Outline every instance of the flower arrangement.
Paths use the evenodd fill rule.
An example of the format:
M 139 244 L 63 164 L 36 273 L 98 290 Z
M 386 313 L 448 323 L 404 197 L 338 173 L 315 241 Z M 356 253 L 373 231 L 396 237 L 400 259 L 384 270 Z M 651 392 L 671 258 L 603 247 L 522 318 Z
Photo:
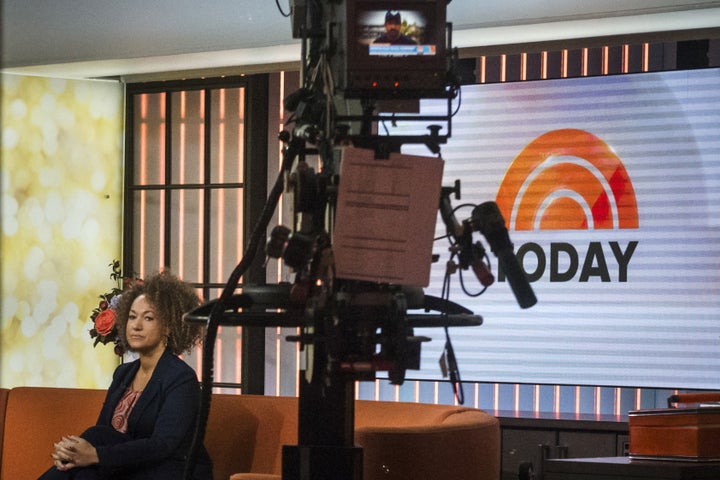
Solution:
M 110 275 L 111 279 L 115 281 L 117 285 L 108 292 L 104 293 L 99 296 L 100 300 L 99 304 L 93 311 L 90 318 L 93 322 L 94 326 L 90 331 L 90 337 L 95 339 L 93 344 L 94 348 L 99 343 L 106 344 L 112 342 L 114 343 L 114 352 L 119 356 L 124 355 L 124 348 L 120 341 L 117 330 L 116 322 L 117 318 L 117 310 L 123 291 L 128 288 L 138 283 L 142 283 L 142 280 L 137 277 L 124 277 L 120 268 L 120 262 L 116 259 L 109 265 L 112 270 Z

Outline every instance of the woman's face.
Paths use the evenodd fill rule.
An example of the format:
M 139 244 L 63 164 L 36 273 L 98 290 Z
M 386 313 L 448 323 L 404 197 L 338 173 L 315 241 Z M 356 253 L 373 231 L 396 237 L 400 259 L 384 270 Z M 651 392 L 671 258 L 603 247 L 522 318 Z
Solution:
M 132 303 L 129 314 L 126 327 L 126 336 L 130 349 L 141 354 L 150 354 L 164 350 L 166 343 L 166 339 L 168 332 L 160 318 L 156 314 L 154 305 L 146 299 L 144 294 L 137 297 Z

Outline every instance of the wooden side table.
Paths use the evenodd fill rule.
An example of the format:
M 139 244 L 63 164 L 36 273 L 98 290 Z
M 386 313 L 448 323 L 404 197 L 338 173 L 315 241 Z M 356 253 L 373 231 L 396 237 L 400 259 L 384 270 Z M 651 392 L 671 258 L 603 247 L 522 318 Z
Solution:
M 720 462 L 695 462 L 629 459 L 629 457 L 599 457 L 597 458 L 578 458 L 546 460 L 543 467 L 543 480 L 716 480 L 720 479 Z

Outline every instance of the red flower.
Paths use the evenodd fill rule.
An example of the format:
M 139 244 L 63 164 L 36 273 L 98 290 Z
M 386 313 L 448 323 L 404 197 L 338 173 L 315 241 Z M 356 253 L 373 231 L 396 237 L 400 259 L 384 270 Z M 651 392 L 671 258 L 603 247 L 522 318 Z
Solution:
M 97 316 L 95 320 L 95 328 L 97 332 L 100 336 L 105 336 L 112 332 L 115 325 L 116 319 L 116 314 L 114 310 L 110 309 L 107 309 L 100 312 Z

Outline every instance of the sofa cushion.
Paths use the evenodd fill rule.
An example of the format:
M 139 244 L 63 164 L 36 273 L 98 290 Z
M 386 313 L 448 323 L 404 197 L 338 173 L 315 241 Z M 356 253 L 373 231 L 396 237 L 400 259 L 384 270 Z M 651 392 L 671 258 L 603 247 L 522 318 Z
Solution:
M 233 474 L 239 472 L 280 472 L 281 466 L 280 448 L 283 441 L 297 443 L 296 426 L 297 404 L 296 399 L 283 397 L 267 397 L 252 395 L 214 394 L 211 401 L 211 407 L 205 439 L 205 444 L 212 457 L 214 465 L 214 478 L 226 480 Z
M 7 412 L 3 434 L 2 469 L 2 479 L 35 479 L 52 465 L 51 455 L 53 446 L 63 435 L 78 434 L 88 427 L 95 424 L 105 396 L 105 390 L 36 387 L 18 387 L 12 389 L 7 399 Z

